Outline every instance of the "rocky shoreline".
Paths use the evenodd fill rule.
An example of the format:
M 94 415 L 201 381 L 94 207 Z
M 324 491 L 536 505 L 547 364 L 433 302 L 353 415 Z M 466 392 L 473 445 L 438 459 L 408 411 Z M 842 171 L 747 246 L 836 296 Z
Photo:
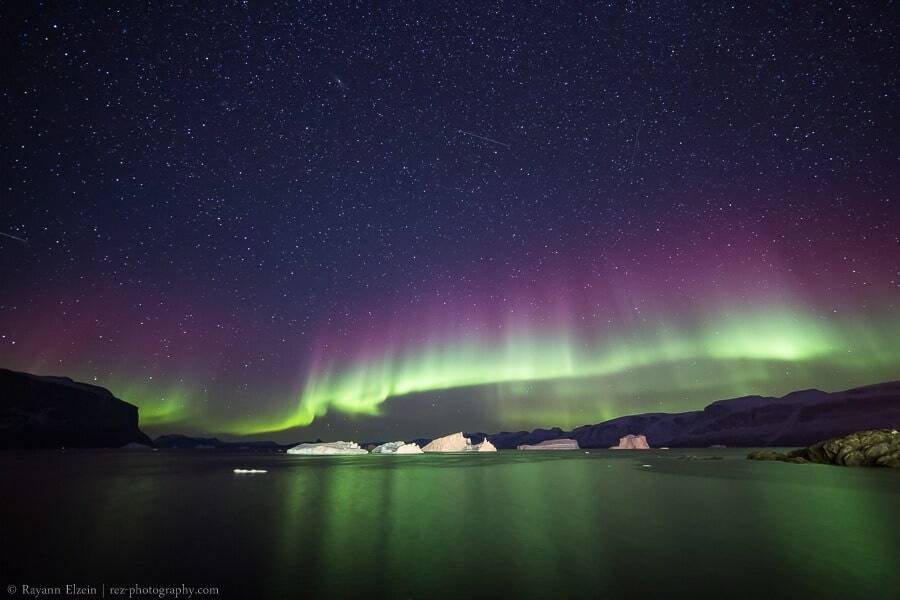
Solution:
M 900 468 L 900 431 L 893 429 L 883 429 L 857 432 L 841 437 L 827 440 L 787 453 L 768 450 L 761 450 L 749 453 L 747 458 L 753 460 L 786 462 L 795 464 L 814 463 L 847 466 L 866 466 Z

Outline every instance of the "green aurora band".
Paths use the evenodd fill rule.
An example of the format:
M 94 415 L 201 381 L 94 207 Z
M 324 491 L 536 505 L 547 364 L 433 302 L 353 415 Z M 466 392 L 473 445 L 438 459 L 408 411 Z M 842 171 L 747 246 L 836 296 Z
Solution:
M 761 391 L 750 386 L 779 379 L 786 367 L 795 370 L 815 365 L 820 370 L 839 369 L 869 383 L 897 376 L 900 369 L 900 317 L 889 313 L 877 319 L 848 318 L 842 320 L 812 316 L 799 311 L 773 309 L 738 315 L 723 315 L 689 329 L 671 327 L 661 323 L 628 335 L 598 334 L 589 339 L 574 335 L 543 335 L 519 332 L 490 343 L 477 337 L 451 344 L 420 347 L 395 355 L 386 353 L 375 359 L 356 361 L 345 367 L 320 368 L 310 373 L 298 401 L 285 415 L 218 423 L 218 431 L 243 436 L 307 426 L 333 409 L 347 414 L 375 416 L 389 399 L 423 392 L 482 386 L 506 386 L 512 397 L 523 395 L 521 383 L 555 383 L 551 392 L 564 397 L 566 386 L 593 385 L 596 409 L 593 422 L 628 414 L 605 405 L 603 379 L 633 375 L 629 388 L 638 394 L 644 385 L 668 389 L 673 398 L 698 387 L 697 379 L 708 379 L 736 396 Z M 510 405 L 508 415 L 519 423 L 544 426 L 561 424 L 558 411 L 538 410 L 523 414 Z M 703 407 L 696 398 L 685 402 L 685 410 Z M 158 409 L 153 412 L 153 419 L 165 419 L 167 415 Z M 544 396 L 541 407 L 560 399 Z M 557 415 L 557 422 L 543 421 Z
M 201 424 L 206 421 L 198 411 L 198 402 L 186 384 L 170 385 L 161 384 L 143 378 L 130 380 L 112 379 L 106 385 L 119 396 L 138 406 L 141 426 L 155 426 L 177 424 Z

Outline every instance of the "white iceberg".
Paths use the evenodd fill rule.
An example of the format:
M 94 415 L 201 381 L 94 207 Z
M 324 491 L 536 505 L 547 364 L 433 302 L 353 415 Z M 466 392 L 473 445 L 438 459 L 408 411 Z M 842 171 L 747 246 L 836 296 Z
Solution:
M 406 443 L 402 441 L 395 441 L 382 444 L 374 448 L 371 452 L 374 454 L 388 454 L 392 455 L 401 454 L 422 454 L 423 452 L 421 448 L 415 443 Z
M 350 455 L 365 454 L 369 453 L 355 442 L 338 441 L 336 442 L 302 443 L 287 450 L 287 454 L 308 455 Z
M 452 453 L 475 452 L 497 452 L 496 447 L 486 438 L 480 444 L 473 444 L 470 438 L 464 437 L 460 431 L 434 440 L 421 449 L 425 452 L 437 452 Z
M 433 440 L 421 449 L 425 452 L 465 452 L 471 445 L 471 440 L 463 436 L 462 432 L 458 432 Z
M 497 448 L 485 437 L 481 443 L 477 444 L 473 444 L 469 443 L 466 449 L 466 452 L 497 452 Z
M 628 434 L 624 437 L 620 438 L 619 444 L 617 446 L 613 446 L 609 449 L 649 449 L 650 447 L 645 436 L 641 435 Z
M 142 444 L 136 442 L 132 442 L 127 444 L 120 447 L 119 450 L 136 451 L 152 451 L 156 449 L 148 445 Z
M 579 446 L 576 440 L 564 438 L 558 439 L 546 440 L 536 444 L 525 444 L 517 446 L 517 450 L 578 450 Z

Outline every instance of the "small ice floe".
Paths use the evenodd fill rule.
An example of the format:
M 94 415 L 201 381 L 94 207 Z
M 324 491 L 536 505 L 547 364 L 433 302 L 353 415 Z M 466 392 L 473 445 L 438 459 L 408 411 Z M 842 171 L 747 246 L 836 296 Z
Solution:
M 267 473 L 267 470 L 257 469 L 243 469 L 237 468 L 232 471 L 236 474 L 252 474 Z
M 541 441 L 536 444 L 522 444 L 517 446 L 517 450 L 524 451 L 543 451 L 547 450 L 560 451 L 567 451 L 580 449 L 577 441 L 573 439 L 562 438 Z

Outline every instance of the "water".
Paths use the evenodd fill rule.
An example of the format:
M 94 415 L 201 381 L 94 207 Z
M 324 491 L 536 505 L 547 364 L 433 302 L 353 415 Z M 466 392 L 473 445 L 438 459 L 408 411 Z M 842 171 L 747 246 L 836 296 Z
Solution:
M 207 453 L 44 452 L 0 454 L 1 523 L 0 584 L 43 586 L 62 583 L 93 585 L 217 586 L 221 597 L 442 598 L 555 597 L 876 598 L 900 590 L 900 471 L 744 461 L 745 450 L 668 451 L 593 451 L 589 454 L 503 452 L 491 455 L 312 457 Z M 235 475 L 232 468 L 267 468 L 267 474 Z M 683 454 L 726 457 L 722 460 L 682 460 Z

